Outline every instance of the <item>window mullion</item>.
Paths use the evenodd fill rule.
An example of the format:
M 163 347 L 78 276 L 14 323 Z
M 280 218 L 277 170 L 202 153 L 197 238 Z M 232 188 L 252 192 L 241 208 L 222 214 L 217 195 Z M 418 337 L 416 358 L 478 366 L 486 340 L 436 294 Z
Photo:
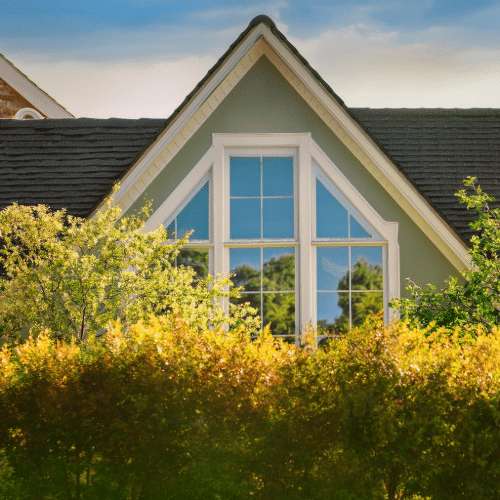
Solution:
M 228 188 L 227 175 L 224 171 L 224 164 L 223 151 L 219 149 L 214 156 L 214 161 L 212 169 L 212 189 L 211 204 L 210 208 L 212 215 L 210 219 L 211 224 L 213 248 L 213 270 L 214 276 L 221 274 L 227 274 L 229 270 L 229 262 L 226 249 L 224 247 L 224 241 L 226 236 L 224 232 L 228 224 L 229 216 L 229 206 L 230 204 Z
M 314 201 L 312 194 L 312 186 L 314 181 L 311 174 L 311 149 L 309 140 L 304 140 L 298 150 L 297 164 L 295 169 L 296 181 L 296 186 L 295 197 L 296 201 L 295 212 L 298 226 L 296 229 L 300 246 L 299 255 L 299 273 L 296 287 L 299 291 L 299 307 L 295 309 L 299 314 L 298 322 L 299 328 L 299 333 L 308 324 L 315 324 L 316 318 L 315 306 L 317 300 L 313 299 L 313 281 L 315 274 L 313 271 L 313 249 L 311 245 L 313 220 L 311 212 L 311 208 Z

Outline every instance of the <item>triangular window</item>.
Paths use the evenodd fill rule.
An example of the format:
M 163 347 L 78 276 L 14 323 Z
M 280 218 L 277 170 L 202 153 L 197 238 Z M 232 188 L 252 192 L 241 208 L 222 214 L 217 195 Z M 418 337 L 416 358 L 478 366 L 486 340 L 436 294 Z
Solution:
M 175 217 L 165 224 L 170 239 L 178 239 L 183 237 L 191 231 L 190 240 L 203 241 L 208 241 L 210 238 L 209 213 L 210 197 L 210 180 L 206 180 L 198 189 L 193 191 Z
M 349 202 L 332 183 L 320 178 L 316 178 L 316 218 L 315 223 L 316 239 L 337 240 L 337 239 L 358 240 L 375 239 L 379 240 L 380 236 L 366 220 Z

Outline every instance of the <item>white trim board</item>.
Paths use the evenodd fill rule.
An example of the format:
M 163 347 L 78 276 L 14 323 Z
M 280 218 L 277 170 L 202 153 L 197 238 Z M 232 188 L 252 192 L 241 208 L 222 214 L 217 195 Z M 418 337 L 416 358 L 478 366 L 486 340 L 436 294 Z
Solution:
M 250 31 L 244 40 L 233 51 L 142 157 L 129 171 L 123 179 L 114 199 L 125 212 L 142 194 L 146 188 L 185 144 L 262 55 L 266 56 L 323 121 L 375 178 L 396 202 L 413 220 L 451 263 L 460 271 L 471 266 L 466 246 L 456 234 L 443 220 L 366 133 L 279 38 L 275 36 L 266 24 L 261 23 Z

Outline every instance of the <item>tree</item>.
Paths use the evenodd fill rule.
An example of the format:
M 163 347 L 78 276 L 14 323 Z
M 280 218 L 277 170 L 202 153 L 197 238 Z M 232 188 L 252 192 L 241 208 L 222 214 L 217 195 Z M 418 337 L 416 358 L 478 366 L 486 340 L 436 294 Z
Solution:
M 470 177 L 463 182 L 466 189 L 461 190 L 456 194 L 462 204 L 475 213 L 476 219 L 468 225 L 477 233 L 471 238 L 469 252 L 472 268 L 462 273 L 465 283 L 460 283 L 457 278 L 450 278 L 443 289 L 438 291 L 435 286 L 429 285 L 423 289 L 412 282 L 407 287 L 412 297 L 392 301 L 391 306 L 396 308 L 413 323 L 424 326 L 434 323 L 436 327 L 444 326 L 450 328 L 480 323 L 490 331 L 500 323 L 500 209 L 490 207 L 495 200 L 482 191 L 475 178 Z
M 232 307 L 228 316 L 221 306 L 221 299 L 228 296 L 229 278 L 213 280 L 208 276 L 200 276 L 195 280 L 195 271 L 188 267 L 174 265 L 174 259 L 188 239 L 181 239 L 176 244 L 166 245 L 167 233 L 163 227 L 148 233 L 143 232 L 144 223 L 150 213 L 147 206 L 137 216 L 121 217 L 121 211 L 109 199 L 106 208 L 87 220 L 67 215 L 64 210 L 52 212 L 45 206 L 28 207 L 15 204 L 0 212 L 0 237 L 3 241 L 3 247 L 0 251 L 0 264 L 3 265 L 5 277 L 0 280 L 0 334 L 12 341 L 18 340 L 22 332 L 30 331 L 36 335 L 48 328 L 56 338 L 74 338 L 83 343 L 91 337 L 103 333 L 111 321 L 119 320 L 124 325 L 132 324 L 152 314 L 182 313 L 193 327 L 203 329 L 209 323 L 213 326 L 236 323 L 241 327 L 255 328 L 256 322 L 246 316 L 245 307 Z

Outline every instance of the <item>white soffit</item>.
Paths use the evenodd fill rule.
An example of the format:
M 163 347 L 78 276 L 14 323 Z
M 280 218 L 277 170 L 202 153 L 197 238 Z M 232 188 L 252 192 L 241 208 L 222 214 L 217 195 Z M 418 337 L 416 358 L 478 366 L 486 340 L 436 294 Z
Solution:
M 368 135 L 279 38 L 275 36 L 266 24 L 262 23 L 253 29 L 231 54 L 169 125 L 137 163 L 123 178 L 119 189 L 115 195 L 115 200 L 125 212 L 139 198 L 147 187 L 192 136 L 262 55 L 266 56 L 323 121 L 375 178 L 458 270 L 470 267 L 470 259 L 465 245 Z
M 0 53 L 0 77 L 35 108 L 49 118 L 74 118 L 74 116 L 41 89 L 2 55 Z

